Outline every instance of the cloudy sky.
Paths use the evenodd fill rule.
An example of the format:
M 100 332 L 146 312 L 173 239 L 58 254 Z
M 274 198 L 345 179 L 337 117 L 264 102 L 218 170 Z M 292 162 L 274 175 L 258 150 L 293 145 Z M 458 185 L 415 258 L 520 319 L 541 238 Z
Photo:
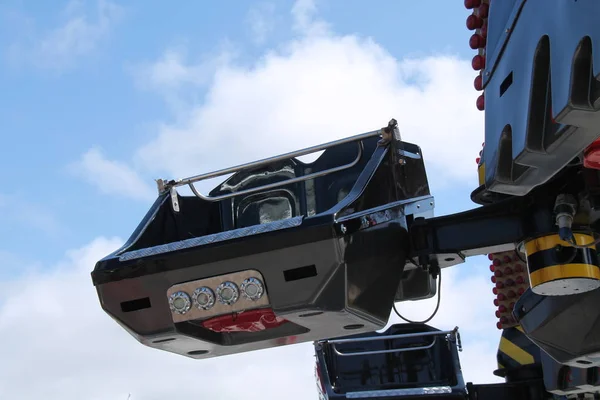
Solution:
M 150 0 L 49 2 L 10 0 L 0 3 L 0 129 L 3 144 L 0 165 L 5 182 L 0 188 L 0 256 L 0 399 L 121 400 L 161 399 L 201 395 L 218 399 L 268 399 L 273 398 L 316 399 L 312 345 L 303 344 L 199 362 L 141 346 L 101 311 L 89 274 L 97 260 L 118 247 L 131 233 L 156 196 L 153 179 L 183 177 L 379 128 L 394 116 L 399 122 L 404 139 L 422 145 L 439 215 L 470 208 L 469 192 L 476 186 L 476 157 L 483 140 L 483 114 L 477 111 L 466 18 L 462 2 L 375 0 L 368 5 L 360 0 L 236 0 L 205 8 L 206 2 L 179 1 L 177 6 Z M 467 381 L 492 382 L 498 338 L 487 258 L 479 257 L 444 274 L 442 307 L 432 324 L 441 329 L 461 328 L 464 346 L 462 362 Z M 409 317 L 423 319 L 434 309 L 434 299 L 399 307 Z

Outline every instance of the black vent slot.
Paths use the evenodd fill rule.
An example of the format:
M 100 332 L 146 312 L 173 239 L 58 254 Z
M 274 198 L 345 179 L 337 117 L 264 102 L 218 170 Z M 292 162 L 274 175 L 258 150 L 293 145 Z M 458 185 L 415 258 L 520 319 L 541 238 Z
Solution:
M 149 297 L 144 297 L 146 298 L 142 298 L 128 301 L 124 302 L 121 302 L 121 310 L 126 313 L 140 310 L 144 309 L 149 308 L 151 307 L 151 303 Z
M 286 270 L 282 273 L 284 273 L 284 278 L 286 282 L 294 281 L 317 276 L 317 270 L 315 265 L 309 265 L 311 266 L 306 266 L 293 269 Z

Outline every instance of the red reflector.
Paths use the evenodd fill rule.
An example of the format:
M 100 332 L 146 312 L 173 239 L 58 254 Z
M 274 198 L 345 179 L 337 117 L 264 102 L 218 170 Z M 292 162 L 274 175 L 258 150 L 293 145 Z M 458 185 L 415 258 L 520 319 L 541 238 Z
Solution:
M 202 322 L 203 327 L 219 333 L 232 332 L 256 332 L 277 327 L 287 322 L 287 320 L 276 316 L 271 309 L 257 309 L 238 313 L 228 314 L 212 318 Z
M 583 163 L 585 168 L 596 169 L 600 169 L 600 141 L 596 140 L 584 151 L 584 161 Z

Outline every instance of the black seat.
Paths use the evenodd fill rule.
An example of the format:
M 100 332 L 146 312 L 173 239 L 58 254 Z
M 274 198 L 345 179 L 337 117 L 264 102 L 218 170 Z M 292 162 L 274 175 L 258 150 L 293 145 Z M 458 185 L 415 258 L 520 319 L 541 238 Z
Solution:
M 323 146 L 324 153 L 312 163 L 304 163 L 293 157 L 279 157 L 237 168 L 231 176 L 207 195 L 181 196 L 174 188 L 195 180 L 162 182 L 162 192 L 126 244 L 97 263 L 92 276 L 104 309 L 145 345 L 192 357 L 203 358 L 343 335 L 349 332 L 369 332 L 385 327 L 406 260 L 407 222 L 415 203 L 422 204 L 421 212 L 432 204 L 419 147 L 408 143 L 401 144 L 410 156 L 401 166 L 396 161 L 393 145 L 379 145 L 378 131 Z

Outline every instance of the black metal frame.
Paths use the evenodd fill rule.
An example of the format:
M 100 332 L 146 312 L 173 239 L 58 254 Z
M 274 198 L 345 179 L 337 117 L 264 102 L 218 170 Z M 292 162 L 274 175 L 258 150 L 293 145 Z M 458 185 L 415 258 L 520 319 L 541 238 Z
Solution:
M 418 398 L 433 398 L 466 399 L 466 391 L 458 354 L 462 349 L 458 328 L 450 331 L 442 331 L 425 324 L 397 324 L 389 327 L 384 333 L 368 333 L 318 341 L 314 343 L 315 353 L 321 375 L 319 378 L 323 385 L 329 399 L 338 399 L 353 398 L 360 393 L 360 398 L 372 398 L 365 396 L 369 395 L 373 398 L 395 398 L 400 397 L 409 399 Z M 392 353 L 400 353 L 429 350 L 435 346 L 439 350 L 447 345 L 449 350 L 447 354 L 451 359 L 445 360 L 451 368 L 452 374 L 451 382 L 440 386 L 432 386 L 431 382 L 422 382 L 423 388 L 416 383 L 400 389 L 397 385 L 373 388 L 366 387 L 358 391 L 335 388 L 329 375 L 337 375 L 339 371 L 331 370 L 327 360 L 339 357 L 359 357 L 384 355 L 387 359 Z M 423 339 L 424 345 L 404 347 L 394 347 L 393 341 L 403 339 Z M 366 347 L 366 351 L 348 352 L 340 351 L 335 345 L 353 345 L 361 342 Z M 377 342 L 388 342 L 383 350 L 369 350 L 369 346 Z

